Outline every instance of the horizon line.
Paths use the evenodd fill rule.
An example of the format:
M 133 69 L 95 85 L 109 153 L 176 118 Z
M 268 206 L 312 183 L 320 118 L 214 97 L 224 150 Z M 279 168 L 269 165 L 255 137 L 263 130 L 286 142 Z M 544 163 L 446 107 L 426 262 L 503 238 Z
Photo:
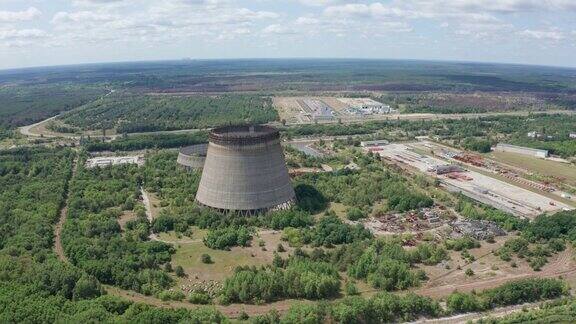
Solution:
M 136 60 L 132 61 L 126 60 L 93 62 L 89 62 L 66 64 L 44 65 L 30 66 L 7 68 L 0 68 L 0 73 L 52 68 L 67 68 L 87 66 L 108 65 L 137 63 L 135 64 L 174 62 L 212 61 L 258 61 L 275 60 L 279 61 L 288 60 L 339 60 L 344 61 L 348 60 L 367 61 L 402 61 L 427 62 L 465 64 L 486 64 L 501 65 L 520 66 L 533 67 L 556 68 L 561 69 L 576 70 L 576 66 L 553 65 L 522 63 L 487 61 L 459 60 L 425 59 L 403 58 L 373 58 L 351 57 L 249 57 L 227 58 L 193 58 L 170 59 Z

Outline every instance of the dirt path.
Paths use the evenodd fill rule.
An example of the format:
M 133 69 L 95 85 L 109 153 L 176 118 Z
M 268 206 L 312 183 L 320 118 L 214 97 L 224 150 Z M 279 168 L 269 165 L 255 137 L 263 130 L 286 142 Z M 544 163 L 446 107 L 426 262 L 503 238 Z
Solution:
M 242 312 L 246 312 L 249 316 L 264 314 L 273 309 L 274 309 L 281 313 L 285 313 L 293 304 L 298 302 L 305 303 L 312 303 L 312 301 L 304 300 L 284 300 L 262 305 L 244 304 L 214 305 L 214 307 L 228 317 L 235 318 L 239 316 Z M 163 301 L 154 297 L 145 295 L 131 291 L 121 289 L 111 286 L 105 286 L 106 291 L 111 295 L 112 295 L 124 298 L 134 302 L 143 303 L 159 307 L 168 308 L 177 308 L 194 309 L 199 307 L 203 307 L 203 305 L 197 305 L 182 301 Z
M 442 276 L 433 280 L 422 288 L 415 291 L 415 293 L 426 296 L 437 298 L 444 297 L 456 290 L 463 292 L 475 290 L 480 291 L 486 289 L 493 288 L 510 281 L 528 278 L 552 278 L 562 276 L 572 276 L 576 274 L 576 265 L 573 260 L 572 256 L 573 252 L 572 248 L 568 247 L 565 251 L 561 252 L 553 262 L 546 265 L 542 271 L 515 274 L 511 274 L 499 277 L 469 282 L 456 282 L 457 278 L 453 278 L 452 283 L 440 282 L 439 280 L 447 276 Z
M 69 187 L 70 183 L 75 176 L 77 171 L 77 167 L 78 157 L 75 157 L 72 166 L 72 174 L 66 185 L 66 188 L 63 199 L 64 199 L 64 204 L 60 211 L 60 216 L 59 220 L 54 229 L 54 235 L 55 239 L 54 250 L 59 260 L 69 264 L 69 261 L 65 254 L 62 243 L 61 239 L 61 235 L 64 223 L 65 223 L 67 218 L 68 210 Z
M 479 312 L 460 314 L 448 317 L 432 319 L 419 320 L 411 323 L 441 324 L 462 324 L 481 319 L 490 318 L 494 319 L 499 318 L 518 312 L 522 311 L 525 309 L 534 309 L 539 308 L 542 302 L 538 302 L 534 303 L 529 303 L 498 308 L 485 312 Z
M 149 196 L 147 192 L 145 191 L 143 187 L 140 187 L 140 190 L 142 198 L 143 205 L 144 205 L 147 218 L 150 224 L 152 224 L 154 217 L 153 213 L 152 212 L 152 208 Z M 150 232 L 149 239 L 152 240 L 159 241 L 159 239 L 156 234 L 151 231 Z

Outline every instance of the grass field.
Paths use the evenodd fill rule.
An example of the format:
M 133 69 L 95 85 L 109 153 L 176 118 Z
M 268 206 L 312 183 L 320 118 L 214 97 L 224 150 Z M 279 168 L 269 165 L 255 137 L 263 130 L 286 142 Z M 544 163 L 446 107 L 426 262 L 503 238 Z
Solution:
M 494 160 L 531 171 L 545 176 L 558 178 L 573 186 L 576 186 L 576 166 L 570 164 L 564 163 L 541 159 L 520 154 L 505 152 L 491 152 L 488 156 Z
M 261 265 L 270 264 L 273 258 L 273 254 L 280 242 L 288 252 L 281 253 L 281 256 L 286 257 L 292 250 L 287 243 L 281 241 L 281 232 L 271 231 L 263 231 L 254 236 L 251 246 L 247 247 L 234 247 L 229 251 L 221 250 L 217 250 L 206 247 L 202 241 L 175 245 L 177 249 L 172 259 L 173 266 L 181 265 L 189 277 L 181 279 L 182 283 L 186 282 L 211 281 L 209 280 L 221 281 L 230 276 L 237 266 L 250 265 Z M 202 263 L 201 258 L 202 254 L 207 254 L 211 256 L 213 263 L 209 264 Z M 193 238 L 196 239 L 205 234 L 198 230 L 194 232 Z M 260 240 L 265 241 L 265 250 L 258 245 Z

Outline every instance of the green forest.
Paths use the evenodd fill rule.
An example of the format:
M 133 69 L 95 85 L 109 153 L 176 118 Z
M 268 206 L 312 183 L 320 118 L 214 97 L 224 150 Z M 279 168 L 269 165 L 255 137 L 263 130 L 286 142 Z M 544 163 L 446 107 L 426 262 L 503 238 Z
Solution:
M 258 124 L 276 120 L 278 116 L 270 98 L 256 95 L 240 95 L 234 94 L 213 96 L 203 95 L 181 97 L 177 96 L 162 96 L 118 94 L 92 102 L 61 117 L 65 123 L 85 130 L 116 129 L 118 133 L 129 133 L 204 128 L 231 124 L 252 123 Z
M 108 92 L 103 87 L 68 84 L 55 84 L 51 85 L 23 86 L 12 86 L 0 87 L 0 127 L 4 127 L 8 128 L 32 124 L 65 111 L 78 107 L 102 96 Z
M 305 250 L 298 247 L 292 254 L 283 257 L 277 254 L 271 264 L 260 267 L 239 267 L 223 283 L 222 290 L 214 297 L 192 292 L 187 300 L 199 303 L 263 303 L 290 298 L 338 300 L 313 304 L 295 304 L 283 315 L 273 312 L 251 317 L 244 321 L 255 323 L 299 323 L 303 321 L 322 324 L 328 317 L 340 323 L 361 321 L 371 323 L 412 320 L 421 316 L 434 317 L 560 297 L 567 293 L 566 285 L 556 279 L 515 281 L 477 294 L 455 293 L 447 297 L 445 308 L 438 301 L 412 294 L 398 296 L 387 293 L 417 286 L 428 278 L 413 266 L 420 264 L 434 265 L 447 258 L 447 250 L 441 245 L 422 243 L 408 250 L 397 239 L 376 239 L 360 225 L 354 226 L 344 223 L 330 212 L 315 220 L 308 211 L 298 208 L 274 213 L 267 217 L 258 216 L 239 218 L 205 212 L 196 208 L 191 200 L 198 182 L 198 174 L 177 169 L 174 152 L 151 153 L 144 167 L 126 165 L 92 169 L 83 168 L 86 153 L 63 149 L 45 149 L 38 148 L 0 152 L 0 184 L 4 189 L 0 196 L 0 322 L 104 321 L 113 322 L 209 322 L 222 323 L 231 321 L 212 307 L 170 310 L 132 302 L 107 293 L 106 284 L 167 299 L 183 298 L 167 291 L 174 286 L 174 275 L 168 265 L 175 250 L 172 245 L 148 240 L 149 232 L 172 230 L 185 231 L 192 225 L 210 230 L 205 245 L 219 249 L 218 239 L 234 234 L 233 245 L 249 244 L 252 228 L 271 228 L 284 231 L 289 244 L 296 242 L 313 247 Z M 522 229 L 526 239 L 536 242 L 571 236 L 576 224 L 570 223 L 569 213 L 541 219 Z M 165 212 L 151 224 L 147 221 L 140 201 L 140 185 L 157 194 L 165 204 Z M 59 260 L 53 251 L 54 238 L 53 229 L 67 198 L 67 218 L 61 238 L 69 263 Z M 363 177 L 375 177 L 371 165 L 377 161 L 368 159 L 360 163 L 365 171 L 333 175 L 353 184 Z M 369 298 L 357 296 L 357 288 L 351 279 L 365 282 L 381 292 Z M 304 190 L 303 194 L 334 196 L 320 185 L 318 191 Z M 135 214 L 122 229 L 118 222 L 128 211 Z M 357 191 L 355 184 L 347 192 Z M 351 278 L 344 281 L 342 273 Z M 395 193 L 383 191 L 383 196 Z

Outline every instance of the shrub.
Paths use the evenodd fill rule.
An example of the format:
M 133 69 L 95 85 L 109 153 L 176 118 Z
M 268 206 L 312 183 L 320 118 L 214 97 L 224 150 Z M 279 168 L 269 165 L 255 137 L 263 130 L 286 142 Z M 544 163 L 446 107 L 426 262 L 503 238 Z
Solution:
M 352 281 L 348 281 L 347 283 L 346 281 L 345 290 L 346 294 L 350 296 L 359 295 L 359 292 L 356 286 Z
M 231 247 L 236 246 L 248 246 L 252 238 L 252 234 L 250 232 L 246 227 L 242 226 L 231 226 L 225 228 L 210 230 L 204 239 L 204 244 L 208 247 L 215 249 L 225 250 Z
M 347 218 L 352 221 L 356 221 L 360 219 L 362 219 L 366 217 L 366 215 L 361 209 L 354 207 L 353 208 L 349 208 L 347 212 Z
M 184 268 L 183 270 L 182 266 L 177 266 L 175 269 L 175 274 L 179 277 L 184 277 L 185 275 Z
M 188 299 L 189 303 L 198 304 L 209 304 L 211 303 L 211 299 L 209 295 L 206 292 L 202 291 L 193 291 L 189 294 Z
M 202 254 L 201 257 L 201 262 L 205 264 L 209 264 L 213 263 L 213 262 L 210 255 L 208 254 Z
M 454 292 L 447 297 L 446 304 L 447 307 L 451 312 L 462 313 L 479 311 L 484 309 L 482 303 L 476 295 L 457 292 Z

